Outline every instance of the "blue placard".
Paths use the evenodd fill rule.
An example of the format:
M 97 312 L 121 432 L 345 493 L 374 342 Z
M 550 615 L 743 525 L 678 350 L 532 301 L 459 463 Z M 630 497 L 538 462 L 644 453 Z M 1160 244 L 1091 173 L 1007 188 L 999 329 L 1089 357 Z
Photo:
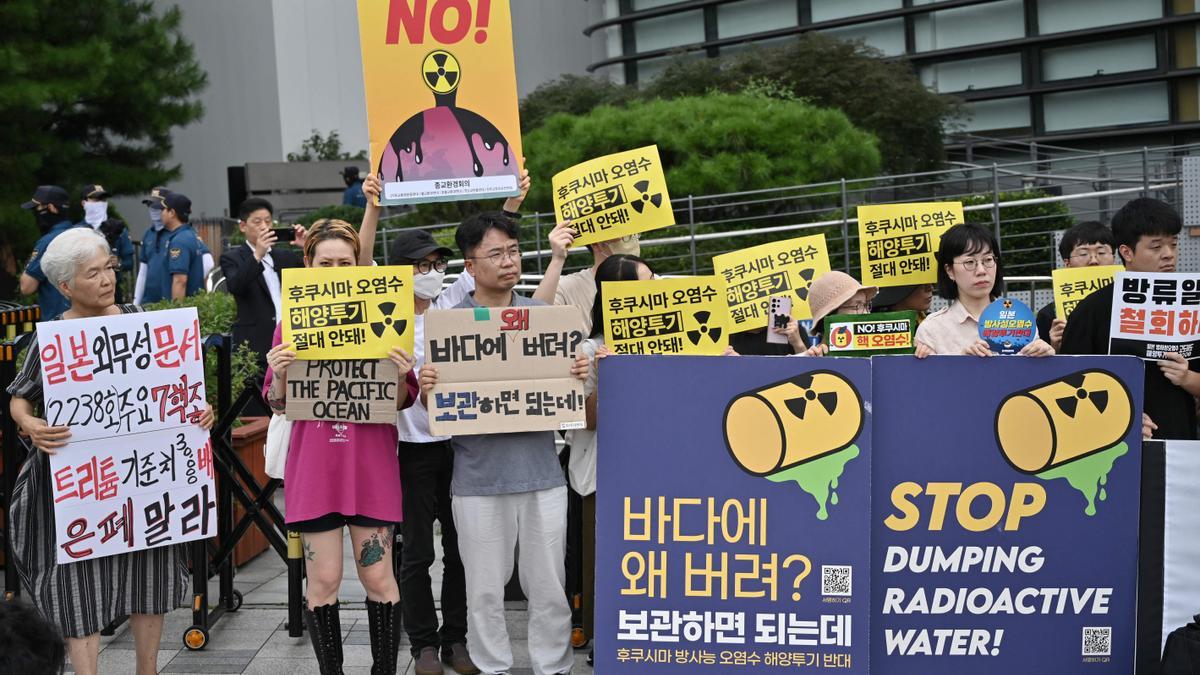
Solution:
M 890 675 L 1052 673 L 1128 674 L 1133 672 L 1141 444 L 1142 363 L 1129 357 L 1062 357 L 1000 360 L 950 356 L 920 360 L 910 357 L 874 357 L 871 670 Z M 919 381 L 921 395 L 911 393 Z
M 867 674 L 871 427 L 870 418 L 870 364 L 866 359 L 650 357 L 626 356 L 605 358 L 600 365 L 597 498 L 596 613 L 596 673 L 653 673 L 796 672 L 800 668 Z
M 1016 354 L 1024 347 L 1037 338 L 1035 314 L 1029 306 L 1016 299 L 1001 297 L 995 300 L 984 310 L 979 318 L 979 334 L 993 352 L 1005 355 Z

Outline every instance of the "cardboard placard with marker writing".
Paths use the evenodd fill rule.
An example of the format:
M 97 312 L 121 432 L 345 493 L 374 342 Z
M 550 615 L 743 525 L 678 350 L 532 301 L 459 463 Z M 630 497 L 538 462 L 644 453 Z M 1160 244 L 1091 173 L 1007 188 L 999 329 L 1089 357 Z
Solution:
M 389 359 L 369 359 L 365 360 L 319 360 L 295 361 L 287 368 L 286 416 L 290 421 L 313 420 L 395 424 L 397 416 L 396 402 L 402 383 L 397 365 Z
M 585 426 L 583 383 L 569 374 L 575 357 L 585 337 L 578 309 L 566 306 L 517 306 L 513 307 L 430 310 L 425 317 L 425 361 L 438 369 L 438 383 L 428 395 L 427 403 L 431 432 L 436 435 L 456 435 L 573 429 Z

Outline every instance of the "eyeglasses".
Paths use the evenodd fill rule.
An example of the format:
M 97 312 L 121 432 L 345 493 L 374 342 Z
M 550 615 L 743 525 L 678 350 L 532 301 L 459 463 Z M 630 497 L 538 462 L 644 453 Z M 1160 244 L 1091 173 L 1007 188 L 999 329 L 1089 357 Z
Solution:
M 515 262 L 520 260 L 520 249 L 514 246 L 504 251 L 496 251 L 484 256 L 476 256 L 469 258 L 474 260 L 485 259 L 489 260 L 494 266 L 499 266 L 503 260 L 507 259 Z
M 274 223 L 273 218 L 269 217 L 264 218 L 256 218 L 248 220 L 246 222 L 253 225 L 260 226 L 272 226 Z
M 448 267 L 448 261 L 442 258 L 432 262 L 423 259 L 410 264 L 421 274 L 428 274 L 431 270 L 435 270 L 440 273 L 445 272 Z
M 1113 250 L 1107 246 L 1099 246 L 1091 249 L 1079 248 L 1071 253 L 1070 258 L 1072 261 L 1083 262 L 1087 262 L 1094 258 L 1098 260 L 1102 258 L 1113 256 Z
M 972 272 L 977 269 L 978 265 L 982 265 L 986 269 L 993 269 L 997 264 L 998 260 L 996 256 L 988 255 L 978 259 L 970 258 L 960 261 L 955 261 L 953 264 L 961 266 L 965 271 Z
M 838 307 L 835 313 L 840 314 L 864 314 L 869 313 L 869 304 L 865 303 L 855 303 L 853 304 L 845 304 Z

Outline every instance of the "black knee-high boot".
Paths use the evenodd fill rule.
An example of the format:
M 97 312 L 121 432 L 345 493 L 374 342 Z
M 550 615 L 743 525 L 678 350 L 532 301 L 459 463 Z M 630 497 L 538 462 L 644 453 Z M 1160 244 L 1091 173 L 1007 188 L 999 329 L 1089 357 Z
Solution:
M 305 621 L 317 660 L 321 675 L 342 675 L 343 654 L 339 603 L 330 604 L 315 607 L 310 610 L 306 607 L 304 611 Z
M 366 606 L 368 614 L 371 648 L 373 660 L 372 675 L 392 675 L 396 674 L 401 628 L 401 604 L 377 602 L 367 599 Z

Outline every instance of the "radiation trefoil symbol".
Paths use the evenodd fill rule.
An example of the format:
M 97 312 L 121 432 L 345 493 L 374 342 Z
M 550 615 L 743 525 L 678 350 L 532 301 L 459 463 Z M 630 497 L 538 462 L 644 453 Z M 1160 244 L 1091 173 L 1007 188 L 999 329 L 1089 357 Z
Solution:
M 436 94 L 446 94 L 456 90 L 461 80 L 461 73 L 458 61 L 451 53 L 443 50 L 435 50 L 426 56 L 423 63 L 422 70 L 427 86 Z
M 794 289 L 795 294 L 800 300 L 807 301 L 809 293 L 809 286 L 815 275 L 815 270 L 811 268 L 802 269 L 798 274 L 799 278 L 805 283 Z
M 395 330 L 397 335 L 403 335 L 407 325 L 407 321 L 402 319 L 394 319 L 392 315 L 395 313 L 397 308 L 396 303 L 390 302 L 384 302 L 379 304 L 378 309 L 384 316 L 382 321 L 373 322 L 370 324 L 373 331 L 377 337 L 382 338 L 389 327 Z
M 631 201 L 630 205 L 638 214 L 642 213 L 647 202 L 657 208 L 661 206 L 663 199 L 662 193 L 649 194 L 650 186 L 650 181 L 644 180 L 634 184 L 634 189 L 641 193 L 639 197 Z
M 687 335 L 690 341 L 695 345 L 699 345 L 703 337 L 707 336 L 714 344 L 719 341 L 722 331 L 721 327 L 708 327 L 708 322 L 711 317 L 711 313 L 707 311 L 699 311 L 694 313 L 693 317 L 699 325 L 697 329 L 687 331 Z
M 802 392 L 801 396 L 785 400 L 786 407 L 797 419 L 804 420 L 809 404 L 814 401 L 822 407 L 828 415 L 833 415 L 838 403 L 838 395 L 836 391 L 819 392 L 812 390 L 813 376 L 809 374 L 796 377 L 793 381 Z

